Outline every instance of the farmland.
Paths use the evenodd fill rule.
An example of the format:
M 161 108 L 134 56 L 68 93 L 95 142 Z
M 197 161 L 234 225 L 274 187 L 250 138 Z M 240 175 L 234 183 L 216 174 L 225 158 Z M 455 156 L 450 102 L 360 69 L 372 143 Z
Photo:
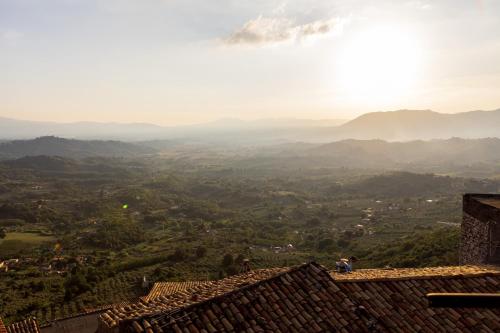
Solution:
M 134 299 L 146 293 L 141 282 L 192 280 L 216 279 L 239 272 L 242 259 L 249 258 L 252 268 L 288 266 L 315 259 L 330 268 L 338 258 L 353 255 L 358 257 L 357 267 L 404 266 L 418 267 L 430 265 L 456 264 L 458 259 L 458 228 L 461 218 L 461 193 L 468 191 L 493 191 L 499 186 L 496 180 L 478 180 L 426 174 L 356 170 L 303 169 L 300 173 L 278 169 L 231 169 L 223 166 L 232 162 L 221 156 L 217 166 L 208 166 L 202 161 L 173 160 L 159 157 L 151 160 L 108 159 L 69 161 L 60 158 L 49 161 L 51 166 L 60 162 L 65 166 L 47 171 L 42 166 L 48 159 L 34 163 L 24 158 L 25 168 L 4 166 L 0 170 L 1 187 L 0 224 L 7 236 L 0 243 L 0 260 L 19 259 L 19 263 L 1 274 L 0 288 L 7 291 L 0 295 L 1 316 L 10 321 L 34 314 L 42 323 L 100 306 Z

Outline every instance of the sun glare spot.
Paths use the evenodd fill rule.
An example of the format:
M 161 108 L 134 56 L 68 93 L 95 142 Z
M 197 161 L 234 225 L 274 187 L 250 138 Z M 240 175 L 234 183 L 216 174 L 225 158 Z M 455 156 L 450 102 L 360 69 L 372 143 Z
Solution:
M 339 63 L 340 81 L 342 87 L 350 98 L 357 99 L 363 99 L 371 103 L 386 103 L 397 102 L 410 92 L 416 81 L 418 75 L 421 62 L 420 48 L 415 37 L 401 30 L 385 28 L 377 28 L 361 32 L 343 51 Z

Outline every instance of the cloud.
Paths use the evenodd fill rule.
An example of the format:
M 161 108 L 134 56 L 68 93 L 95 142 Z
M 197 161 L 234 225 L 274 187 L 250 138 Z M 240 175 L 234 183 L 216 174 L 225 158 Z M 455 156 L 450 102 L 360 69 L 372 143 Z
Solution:
M 270 44 L 291 41 L 298 41 L 315 36 L 326 35 L 333 33 L 340 30 L 343 23 L 341 19 L 336 18 L 332 18 L 324 20 L 319 20 L 303 24 L 297 24 L 291 19 L 283 17 L 266 17 L 260 16 L 257 18 L 246 22 L 243 27 L 235 31 L 229 36 L 223 40 L 224 43 L 230 45 L 246 44 L 257 45 Z

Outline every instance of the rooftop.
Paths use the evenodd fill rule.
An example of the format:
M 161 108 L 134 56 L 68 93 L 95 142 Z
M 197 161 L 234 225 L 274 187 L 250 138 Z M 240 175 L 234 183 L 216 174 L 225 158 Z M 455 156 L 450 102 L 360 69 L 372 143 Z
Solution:
M 500 198 L 477 198 L 476 200 L 484 204 L 500 209 Z
M 28 319 L 18 322 L 13 323 L 5 327 L 6 331 L 2 331 L 2 328 L 3 324 L 0 318 L 0 333 L 5 333 L 3 332 L 12 333 L 40 333 L 40 329 L 38 324 L 35 318 L 28 318 Z
M 271 277 L 281 272 L 288 270 L 288 268 L 272 268 L 256 270 L 246 273 L 228 277 L 224 279 L 216 281 L 208 281 L 198 284 L 191 288 L 183 289 L 164 295 L 159 295 L 155 298 L 143 299 L 138 302 L 124 306 L 115 307 L 107 311 L 100 315 L 100 326 L 116 327 L 121 320 L 157 313 L 163 311 L 167 311 L 192 304 L 218 296 L 246 285 L 254 283 Z M 105 330 L 105 327 L 101 327 L 101 331 Z
M 7 333 L 6 328 L 1 317 L 0 318 L 0 333 Z
M 440 279 L 456 277 L 475 277 L 483 275 L 488 275 L 492 273 L 496 274 L 500 274 L 500 267 L 494 266 L 480 266 L 469 265 L 465 266 L 428 267 L 422 268 L 399 268 L 377 269 L 359 269 L 352 272 L 351 274 L 339 273 L 332 271 L 331 275 L 335 281 L 377 281 L 400 280 L 405 280 L 424 279 L 435 278 Z
M 142 298 L 145 302 L 152 300 L 161 296 L 165 296 L 173 294 L 180 291 L 184 291 L 201 285 L 206 285 L 210 283 L 209 281 L 184 281 L 180 282 L 156 282 L 148 294 Z
M 500 272 L 493 268 L 473 266 L 457 267 L 441 267 L 420 269 L 360 270 L 351 274 L 332 273 L 315 262 L 287 269 L 279 269 L 255 276 L 255 281 L 241 284 L 218 282 L 219 292 L 208 292 L 199 298 L 191 294 L 190 300 L 165 306 L 161 311 L 153 310 L 148 314 L 124 317 L 120 325 L 120 332 L 257 332 L 262 331 L 285 332 L 302 332 L 306 330 L 314 332 L 428 332 L 447 331 L 476 332 L 500 332 L 500 309 L 429 308 L 425 294 L 429 292 L 472 292 L 491 293 L 500 292 Z M 243 274 L 232 279 L 246 281 Z

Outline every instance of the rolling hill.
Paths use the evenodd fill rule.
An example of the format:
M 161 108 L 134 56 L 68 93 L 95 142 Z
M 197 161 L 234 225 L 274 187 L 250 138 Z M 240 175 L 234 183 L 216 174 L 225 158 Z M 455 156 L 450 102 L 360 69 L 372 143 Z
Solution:
M 477 177 L 500 174 L 500 138 L 472 139 L 452 138 L 445 140 L 431 140 L 427 141 L 419 140 L 404 142 L 391 142 L 380 140 L 342 140 L 325 144 L 306 144 L 302 143 L 277 145 L 263 148 L 234 163 L 236 167 L 254 168 L 289 169 L 347 168 L 352 169 L 401 170 L 420 172 L 453 173 Z
M 135 144 L 116 141 L 98 141 L 100 140 L 86 141 L 76 140 L 53 137 L 42 137 L 31 140 L 18 140 L 2 143 L 0 145 L 0 158 L 7 159 L 19 158 L 26 156 L 36 156 L 40 155 L 68 157 L 77 159 L 96 156 L 115 157 L 130 157 L 154 154 L 156 151 L 152 148 L 141 146 Z
M 500 137 L 500 109 L 493 111 L 475 111 L 451 114 L 440 113 L 428 110 L 402 110 L 396 111 L 367 113 L 338 127 L 335 131 L 337 138 L 348 139 L 348 138 L 359 139 L 379 139 L 391 141 L 425 140 L 436 139 L 446 139 L 454 137 L 473 138 Z
M 402 141 L 444 139 L 455 137 L 475 139 L 477 138 L 500 137 L 500 109 L 492 111 L 474 111 L 450 114 L 424 110 L 404 110 L 367 113 L 347 122 L 330 119 L 322 120 L 300 119 L 264 119 L 249 121 L 234 119 L 226 119 L 198 125 L 165 127 L 149 124 L 129 124 L 88 122 L 68 123 L 35 122 L 0 118 L 0 139 L 30 139 L 36 137 L 50 135 L 88 140 L 93 139 L 106 139 L 132 141 L 165 141 L 169 145 L 169 141 L 203 143 L 221 145 L 256 145 L 302 141 L 307 142 L 328 142 L 349 139 L 365 140 L 378 139 L 389 141 Z

